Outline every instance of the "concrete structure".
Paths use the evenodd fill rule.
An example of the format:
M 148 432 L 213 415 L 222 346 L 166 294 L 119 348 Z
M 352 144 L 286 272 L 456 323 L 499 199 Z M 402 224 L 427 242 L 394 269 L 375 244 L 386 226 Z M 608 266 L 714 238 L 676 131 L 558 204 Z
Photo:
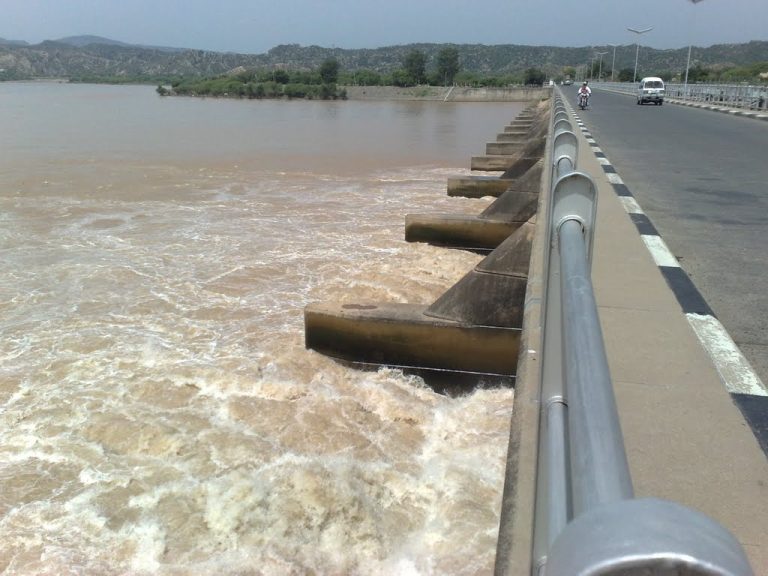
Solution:
M 317 303 L 305 307 L 305 343 L 307 347 L 344 361 L 507 375 L 514 375 L 516 368 L 531 242 L 535 225 L 531 222 L 522 226 L 470 272 L 430 306 L 388 303 Z
M 425 242 L 430 244 L 481 250 L 491 250 L 495 248 L 517 229 L 535 216 L 537 209 L 539 188 L 542 171 L 542 161 L 538 161 L 520 177 L 515 179 L 497 179 L 497 182 L 507 183 L 507 189 L 478 216 L 468 215 L 442 214 L 433 215 L 425 214 L 406 214 L 405 237 L 408 242 Z
M 448 87 L 432 86 L 397 87 L 391 86 L 343 86 L 349 100 L 420 100 L 470 102 L 535 102 L 548 98 L 551 91 L 550 87 L 542 87 L 478 88 L 454 86 Z
M 305 308 L 305 343 L 307 347 L 344 361 L 507 375 L 515 375 L 531 243 L 534 230 L 541 166 L 532 166 L 539 161 L 527 156 L 542 151 L 549 117 L 547 105 L 541 105 L 535 115 L 531 139 L 523 148 L 526 155 L 514 159 L 502 182 L 511 182 L 518 173 L 524 174 L 515 189 L 509 188 L 479 216 L 444 215 L 438 216 L 424 215 L 408 216 L 406 220 L 406 239 L 431 242 L 437 244 L 493 250 L 488 256 L 430 306 L 371 302 L 311 304 Z
M 514 141 L 510 142 L 508 148 L 498 143 L 499 149 L 492 144 L 487 145 L 486 156 L 472 156 L 471 161 L 471 169 L 481 171 L 503 171 L 508 173 L 504 177 L 518 177 L 542 157 L 549 127 L 548 114 L 545 121 L 540 108 L 537 114 L 529 109 L 520 114 L 525 114 L 525 123 L 519 127 L 505 127 L 505 134 L 509 134 L 513 138 L 520 138 L 524 139 L 522 143 Z M 488 151 L 489 146 L 494 153 Z

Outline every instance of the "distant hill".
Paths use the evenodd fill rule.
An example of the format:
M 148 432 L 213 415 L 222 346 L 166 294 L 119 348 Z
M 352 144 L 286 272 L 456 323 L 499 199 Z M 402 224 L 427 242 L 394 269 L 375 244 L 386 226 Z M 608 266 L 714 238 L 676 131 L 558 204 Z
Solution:
M 26 46 L 30 45 L 25 41 L 11 40 L 0 38 L 0 45 L 21 46 Z
M 439 50 L 451 46 L 459 51 L 461 69 L 480 74 L 518 74 L 530 67 L 540 68 L 549 76 L 558 76 L 564 67 L 576 67 L 586 65 L 597 51 L 608 53 L 603 56 L 603 70 L 609 70 L 613 59 L 613 47 L 572 47 L 464 44 L 412 44 L 369 49 L 345 49 L 293 44 L 274 47 L 265 54 L 238 54 L 174 48 L 133 45 L 97 36 L 75 36 L 33 45 L 18 42 L 0 41 L 0 79 L 19 79 L 43 77 L 87 77 L 96 76 L 157 78 L 211 76 L 225 73 L 236 68 L 272 68 L 315 69 L 327 58 L 337 58 L 343 70 L 353 71 L 367 69 L 379 72 L 390 72 L 402 66 L 407 52 L 420 49 L 427 57 L 427 68 L 434 67 Z M 693 47 L 692 65 L 715 66 L 744 66 L 768 60 L 768 41 L 754 41 L 749 43 L 716 45 L 705 48 Z M 640 47 L 640 67 L 642 73 L 679 72 L 685 69 L 687 48 L 660 50 Z M 616 69 L 634 67 L 635 45 L 617 46 L 615 53 Z
M 116 46 L 130 48 L 143 48 L 151 50 L 174 52 L 184 51 L 186 49 L 160 46 L 136 45 L 94 35 L 81 35 L 62 38 L 53 41 L 81 48 L 91 45 L 99 45 Z
M 93 44 L 111 45 L 118 46 L 122 46 L 126 47 L 131 45 L 130 44 L 94 35 L 80 35 L 76 36 L 71 36 L 53 40 L 55 42 L 77 47 L 84 47 Z

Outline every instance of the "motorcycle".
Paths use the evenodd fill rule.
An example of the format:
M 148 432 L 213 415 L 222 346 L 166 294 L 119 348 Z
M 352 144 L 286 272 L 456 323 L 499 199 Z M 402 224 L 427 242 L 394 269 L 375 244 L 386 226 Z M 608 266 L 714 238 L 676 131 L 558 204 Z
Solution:
M 585 110 L 588 106 L 589 96 L 589 94 L 585 93 L 579 93 L 578 105 L 581 110 Z

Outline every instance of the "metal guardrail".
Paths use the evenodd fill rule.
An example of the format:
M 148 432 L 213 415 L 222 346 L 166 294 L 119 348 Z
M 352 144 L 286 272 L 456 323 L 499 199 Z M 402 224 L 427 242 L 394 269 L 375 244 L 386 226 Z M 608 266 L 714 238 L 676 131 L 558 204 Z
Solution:
M 768 86 L 713 84 L 692 84 L 666 83 L 665 88 L 665 97 L 687 101 L 704 103 L 719 106 L 757 111 L 768 111 Z M 593 81 L 591 85 L 595 87 L 633 95 L 636 94 L 638 84 L 634 83 L 602 82 Z
M 551 133 L 552 185 L 547 219 L 549 252 L 545 260 L 544 315 L 541 385 L 541 409 L 535 513 L 533 571 L 537 576 L 660 575 L 752 576 L 750 565 L 738 541 L 720 524 L 702 514 L 672 502 L 651 498 L 635 499 L 590 275 L 592 246 L 596 217 L 597 189 L 589 175 L 577 171 L 578 140 L 570 125 L 569 112 L 556 88 Z

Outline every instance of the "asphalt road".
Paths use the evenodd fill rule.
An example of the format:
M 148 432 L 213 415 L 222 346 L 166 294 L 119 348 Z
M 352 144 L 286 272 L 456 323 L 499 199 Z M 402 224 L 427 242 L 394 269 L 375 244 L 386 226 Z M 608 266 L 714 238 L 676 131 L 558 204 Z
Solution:
M 575 86 L 562 89 L 607 157 L 692 281 L 764 382 L 768 385 L 768 122 L 671 104 L 637 106 L 634 97 L 594 90 L 588 110 L 578 111 Z

